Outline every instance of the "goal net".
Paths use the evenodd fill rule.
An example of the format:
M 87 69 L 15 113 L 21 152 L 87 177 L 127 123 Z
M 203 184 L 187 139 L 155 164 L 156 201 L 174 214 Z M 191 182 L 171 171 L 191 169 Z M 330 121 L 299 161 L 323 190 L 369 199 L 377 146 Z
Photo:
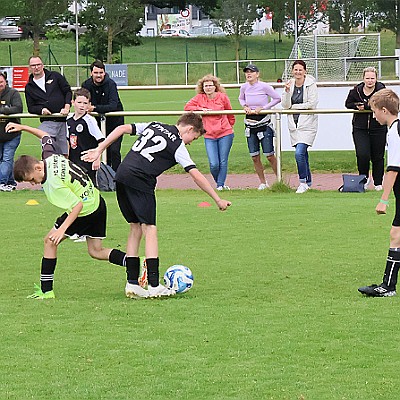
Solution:
M 298 39 L 298 46 L 294 45 L 289 60 L 286 61 L 283 79 L 287 80 L 291 75 L 292 62 L 296 59 L 302 59 L 306 61 L 307 65 L 307 71 L 319 81 L 355 80 L 359 80 L 362 75 L 363 69 L 369 66 L 375 67 L 378 71 L 380 77 L 380 62 L 374 58 L 380 56 L 380 34 L 332 34 L 330 35 L 322 35 L 300 36 Z

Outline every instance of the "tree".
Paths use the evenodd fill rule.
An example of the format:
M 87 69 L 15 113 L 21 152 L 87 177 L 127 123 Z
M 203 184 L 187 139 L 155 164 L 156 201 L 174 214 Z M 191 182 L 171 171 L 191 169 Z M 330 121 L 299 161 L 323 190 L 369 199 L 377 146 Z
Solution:
M 327 0 L 295 0 L 297 8 L 297 36 L 310 33 L 315 27 L 318 22 L 327 22 L 327 17 L 326 8 Z M 286 24 L 285 28 L 286 32 L 294 34 L 295 25 L 294 22 L 295 12 L 294 5 L 294 1 L 288 1 L 286 4 Z
M 368 0 L 330 0 L 328 7 L 328 13 L 331 30 L 338 32 L 347 34 L 350 33 L 351 29 L 358 26 L 365 18 L 365 14 L 367 7 Z
M 219 24 L 226 33 L 233 38 L 235 47 L 236 59 L 239 60 L 240 44 L 240 40 L 242 36 L 250 35 L 252 31 L 252 25 L 258 16 L 257 11 L 258 7 L 257 0 L 220 0 L 219 8 L 216 9 L 210 13 L 212 18 L 218 20 Z
M 15 0 L 12 2 L 4 2 L 9 3 L 4 10 L 10 15 L 21 16 L 21 23 L 26 24 L 33 34 L 33 55 L 39 55 L 40 51 L 40 33 L 44 31 L 45 23 L 49 18 L 64 13 L 68 8 L 68 0 L 47 0 L 43 1 L 31 0 Z M 49 16 L 49 10 L 51 13 Z
M 371 15 L 371 22 L 375 23 L 379 29 L 385 28 L 392 31 L 396 34 L 396 49 L 400 49 L 400 0 L 374 0 Z
M 117 44 L 138 44 L 137 34 L 142 27 L 141 20 L 144 14 L 144 6 L 137 0 L 94 0 L 89 3 L 86 9 L 81 12 L 81 21 L 88 27 L 88 31 L 83 39 L 87 47 L 91 49 L 93 57 L 104 60 L 106 58 L 107 63 L 113 63 L 113 55 Z M 107 50 L 105 54 L 101 50 L 104 45 Z

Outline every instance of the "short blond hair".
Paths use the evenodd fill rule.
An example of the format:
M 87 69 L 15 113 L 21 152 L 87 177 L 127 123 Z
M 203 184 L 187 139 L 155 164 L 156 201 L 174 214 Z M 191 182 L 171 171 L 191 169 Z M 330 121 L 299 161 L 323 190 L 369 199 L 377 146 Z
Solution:
M 373 72 L 375 75 L 377 79 L 377 69 L 374 67 L 370 66 L 363 69 L 363 78 L 364 78 L 366 73 L 369 72 Z
M 380 110 L 384 108 L 388 110 L 389 113 L 393 115 L 397 115 L 399 111 L 399 98 L 397 94 L 393 91 L 389 89 L 382 89 L 372 95 L 369 101 L 371 108 Z
M 208 74 L 199 79 L 197 83 L 196 92 L 200 94 L 204 94 L 204 82 L 211 81 L 212 81 L 216 89 L 215 90 L 216 92 L 220 92 L 225 93 L 225 89 L 221 86 L 220 79 L 215 76 L 211 74 Z

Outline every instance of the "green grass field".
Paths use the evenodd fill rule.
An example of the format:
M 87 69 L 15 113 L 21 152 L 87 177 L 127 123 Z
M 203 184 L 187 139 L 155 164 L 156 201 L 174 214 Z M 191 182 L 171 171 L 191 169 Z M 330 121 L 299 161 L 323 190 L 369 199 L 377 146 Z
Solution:
M 380 281 L 386 257 L 393 207 L 387 216 L 374 215 L 377 193 L 353 194 L 310 191 L 305 195 L 237 190 L 226 195 L 234 203 L 227 212 L 221 213 L 215 207 L 199 208 L 196 204 L 207 199 L 200 191 L 177 191 L 165 190 L 157 192 L 161 271 L 178 262 L 191 267 L 195 277 L 194 287 L 186 294 L 169 299 L 136 301 L 124 298 L 125 271 L 121 268 L 91 259 L 85 251 L 86 244 L 67 241 L 61 245 L 55 280 L 56 299 L 42 302 L 25 298 L 32 292 L 34 282 L 38 282 L 43 238 L 60 212 L 47 202 L 43 192 L 21 191 L 1 194 L 3 236 L 2 247 L 1 313 L 0 398 L 5 399 L 79 400 L 84 399 L 230 399 L 322 400 L 397 399 L 400 395 L 398 372 L 399 310 L 397 298 L 376 299 L 364 298 L 357 293 L 357 286 Z M 128 229 L 119 212 L 113 192 L 105 196 L 108 206 L 108 235 L 105 246 L 124 248 Z M 37 199 L 39 206 L 26 206 L 28 199 Z
M 229 61 L 235 60 L 234 44 L 229 37 L 211 38 L 150 38 L 143 38 L 140 46 L 123 47 L 120 63 L 188 62 L 188 76 L 189 84 L 195 84 L 199 77 L 212 72 L 212 63 L 206 64 L 194 64 L 194 62 Z M 244 37 L 241 42 L 240 53 L 240 60 L 266 60 L 279 59 L 284 60 L 289 58 L 293 45 L 293 38 L 283 36 L 280 43 L 278 34 L 273 35 Z M 46 64 L 59 65 L 71 65 L 64 69 L 64 73 L 71 84 L 76 85 L 76 64 L 75 42 L 72 36 L 57 39 L 43 40 L 40 45 L 40 53 Z M 2 65 L 9 65 L 20 66 L 27 65 L 27 60 L 33 49 L 33 43 L 30 39 L 22 41 L 0 41 L 0 52 L 3 56 Z M 135 65 L 128 68 L 129 85 L 154 85 L 156 81 L 154 65 Z M 185 64 L 180 65 L 159 65 L 159 84 L 185 84 Z M 284 61 L 276 61 L 267 63 L 258 63 L 261 68 L 263 81 L 273 82 L 282 77 L 284 66 Z M 393 56 L 395 51 L 395 36 L 392 32 L 381 31 L 380 51 L 382 56 Z M 224 82 L 231 83 L 236 82 L 236 70 L 234 64 L 218 63 L 216 73 Z M 394 61 L 382 61 L 381 68 L 382 79 L 396 79 Z M 82 67 L 79 72 L 80 83 L 88 77 L 88 68 Z M 79 64 L 90 64 L 93 60 L 80 54 L 79 59 Z M 82 40 L 80 44 L 82 49 Z

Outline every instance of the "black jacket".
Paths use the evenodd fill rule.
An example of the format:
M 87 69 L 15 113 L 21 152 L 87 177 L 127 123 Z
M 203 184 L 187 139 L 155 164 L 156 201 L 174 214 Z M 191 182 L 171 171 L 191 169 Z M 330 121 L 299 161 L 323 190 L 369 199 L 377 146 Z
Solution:
M 83 81 L 82 87 L 90 91 L 91 95 L 91 104 L 95 106 L 94 111 L 100 114 L 116 111 L 123 111 L 123 106 L 119 96 L 116 83 L 106 74 L 104 80 L 100 85 L 96 85 L 91 77 L 84 82 Z M 117 116 L 115 117 L 106 117 L 106 130 L 107 135 L 117 126 L 124 124 L 124 116 Z M 97 119 L 99 123 L 99 118 L 97 118 Z
M 33 75 L 31 74 L 28 82 L 25 88 L 25 93 L 26 101 L 29 113 L 41 115 L 43 108 L 47 108 L 51 113 L 59 113 L 64 108 L 65 104 L 71 104 L 72 96 L 71 87 L 64 76 L 57 72 L 44 69 L 45 75 L 45 81 L 46 93 L 33 81 Z M 65 121 L 65 118 L 55 118 L 50 120 L 64 121 Z
M 362 82 L 349 91 L 348 97 L 345 102 L 345 107 L 349 109 L 353 109 L 357 110 L 356 103 L 363 102 L 365 110 L 371 110 L 369 103 L 368 103 L 371 96 L 376 92 L 386 87 L 382 82 L 376 82 L 374 91 L 370 96 L 366 96 L 363 91 L 364 86 L 364 82 Z M 354 128 L 362 129 L 366 129 L 379 130 L 385 131 L 388 129 L 384 126 L 381 126 L 376 120 L 371 113 L 354 113 L 352 123 Z
M 22 101 L 21 97 L 19 93 L 16 89 L 10 88 L 7 85 L 5 89 L 0 95 L 0 114 L 4 114 L 6 115 L 22 113 L 23 109 Z M 8 122 L 15 122 L 20 123 L 20 120 L 16 118 L 10 119 L 6 118 L 0 119 L 0 142 L 5 142 L 10 140 L 21 134 L 20 132 L 12 133 L 5 133 L 5 127 Z

